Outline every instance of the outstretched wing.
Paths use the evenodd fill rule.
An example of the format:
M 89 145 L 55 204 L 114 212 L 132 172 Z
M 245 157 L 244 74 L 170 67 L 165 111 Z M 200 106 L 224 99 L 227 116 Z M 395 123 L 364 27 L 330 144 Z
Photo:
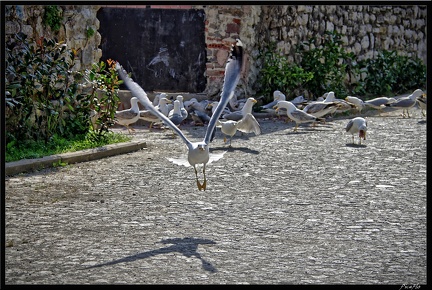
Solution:
M 236 44 L 233 46 L 230 57 L 226 65 L 225 70 L 224 84 L 222 89 L 221 98 L 213 114 L 212 115 L 208 125 L 204 139 L 205 144 L 209 144 L 218 119 L 232 97 L 235 89 L 240 78 L 240 72 L 242 67 L 243 59 L 243 45 L 239 38 L 237 39 Z
M 137 97 L 142 104 L 150 111 L 155 115 L 159 117 L 168 126 L 177 134 L 181 137 L 188 147 L 192 144 L 185 136 L 182 132 L 169 118 L 164 115 L 158 110 L 156 109 L 152 103 L 148 98 L 144 90 L 135 82 L 128 76 L 126 72 L 118 62 L 116 64 L 116 68 L 120 76 L 123 80 L 125 84 L 131 92 L 133 96 Z
M 255 135 L 257 135 L 261 134 L 261 130 L 260 125 L 256 119 L 251 113 L 247 113 L 238 123 L 237 126 L 237 130 L 238 130 L 245 133 L 255 133 Z

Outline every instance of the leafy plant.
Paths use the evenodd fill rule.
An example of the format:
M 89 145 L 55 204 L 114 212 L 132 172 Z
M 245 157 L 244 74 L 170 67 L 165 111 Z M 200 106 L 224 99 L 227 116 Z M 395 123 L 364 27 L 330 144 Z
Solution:
M 313 73 L 309 72 L 305 72 L 302 68 L 295 64 L 289 62 L 287 57 L 282 54 L 281 50 L 276 50 L 276 43 L 271 43 L 258 55 L 257 59 L 261 59 L 263 63 L 263 66 L 258 77 L 257 81 L 260 88 L 259 92 L 264 96 L 264 102 L 268 103 L 268 102 L 272 101 L 273 91 L 278 90 L 283 92 L 288 96 L 294 97 L 294 91 L 299 88 L 301 88 L 304 83 L 308 81 L 313 77 Z
M 107 132 L 114 124 L 114 116 L 120 102 L 118 95 L 119 86 L 124 82 L 119 77 L 116 69 L 115 68 L 115 62 L 109 59 L 107 61 L 108 65 L 104 62 L 94 63 L 91 69 L 86 70 L 83 75 L 85 79 L 91 86 L 90 98 L 91 102 L 91 107 L 96 113 L 98 117 L 97 122 L 100 128 L 96 130 L 98 134 L 94 134 L 94 138 L 103 138 L 104 132 Z
M 364 75 L 359 82 L 360 85 L 358 91 L 363 94 L 369 96 L 389 96 L 400 93 L 405 93 L 419 87 L 423 87 L 426 82 L 426 67 L 419 58 L 410 58 L 406 56 L 399 56 L 396 51 L 390 51 L 384 50 L 379 52 L 376 58 L 366 59 L 358 62 L 361 73 Z
M 25 34 L 17 34 L 13 41 L 6 45 L 5 77 L 6 99 L 6 139 L 8 143 L 14 139 L 19 140 L 29 139 L 49 141 L 52 136 L 57 133 L 65 136 L 70 135 L 72 136 L 86 132 L 89 122 L 87 117 L 89 109 L 84 97 L 77 93 L 78 84 L 74 79 L 71 70 L 73 65 L 74 55 L 66 46 L 51 39 L 40 38 L 38 41 L 28 40 Z
M 95 32 L 91 27 L 88 27 L 86 31 L 86 37 L 89 38 L 93 36 Z
M 343 50 L 342 45 L 341 36 L 339 33 L 326 31 L 322 39 L 322 43 L 318 44 L 318 39 L 314 37 L 297 47 L 297 52 L 301 54 L 301 60 L 300 65 L 305 71 L 313 73 L 313 77 L 305 85 L 309 92 L 316 96 L 320 96 L 329 91 L 334 91 L 336 96 L 343 96 L 348 94 L 348 83 L 352 75 L 356 75 L 355 57 L 354 53 L 348 53 Z
M 62 21 L 62 15 L 61 11 L 57 5 L 49 5 L 45 7 L 45 9 L 43 17 L 43 24 L 50 27 L 53 31 L 57 31 L 60 29 Z

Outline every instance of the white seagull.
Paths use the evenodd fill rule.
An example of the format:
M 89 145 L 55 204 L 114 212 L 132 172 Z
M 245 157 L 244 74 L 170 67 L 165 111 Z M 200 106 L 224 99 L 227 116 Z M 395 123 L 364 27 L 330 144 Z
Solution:
M 206 180 L 205 169 L 206 165 L 223 157 L 224 152 L 220 154 L 209 154 L 209 143 L 217 122 L 223 110 L 226 106 L 233 95 L 239 80 L 243 61 L 243 44 L 238 38 L 232 48 L 230 57 L 226 65 L 224 80 L 220 101 L 216 110 L 212 116 L 209 123 L 203 140 L 198 142 L 192 142 L 188 140 L 181 130 L 164 115 L 159 112 L 152 104 L 148 98 L 144 90 L 128 76 L 119 63 L 116 63 L 116 68 L 120 76 L 123 80 L 125 84 L 134 96 L 138 97 L 141 103 L 148 109 L 158 116 L 176 133 L 180 136 L 187 146 L 188 150 L 187 160 L 188 164 L 184 161 L 180 161 L 172 158 L 169 160 L 177 164 L 193 167 L 195 172 L 197 186 L 199 190 L 206 190 Z M 203 165 L 203 183 L 201 184 L 198 179 L 197 165 Z
M 130 130 L 135 131 L 134 129 L 128 126 L 138 121 L 140 115 L 139 111 L 139 107 L 138 103 L 139 99 L 133 96 L 130 100 L 131 104 L 131 108 L 119 111 L 116 111 L 114 116 L 115 118 L 116 123 L 117 123 L 126 127 L 127 129 L 130 134 Z
M 378 97 L 373 99 L 364 101 L 364 103 L 365 107 L 369 107 L 374 109 L 379 110 L 379 114 L 380 116 L 382 111 L 386 106 L 387 105 L 397 101 L 395 100 L 397 99 L 390 97 L 392 98 L 384 97 Z
M 410 118 L 409 112 L 408 110 L 413 107 L 416 103 L 418 98 L 426 94 L 420 89 L 416 89 L 413 93 L 406 97 L 404 97 L 396 99 L 396 102 L 386 105 L 392 108 L 401 109 L 403 110 L 402 113 L 403 118 L 407 117 Z M 405 114 L 406 111 L 406 116 Z
M 184 104 L 183 99 L 185 98 L 181 95 L 177 95 L 176 100 L 180 101 L 179 102 L 179 103 L 181 114 L 185 120 L 188 116 L 188 112 L 185 107 Z
M 162 124 L 162 120 L 156 115 L 152 113 L 153 112 L 147 109 L 145 110 L 140 110 L 140 114 L 139 119 L 141 119 L 150 123 L 149 129 L 151 130 L 153 126 L 154 125 L 158 125 Z M 165 115 L 168 116 L 169 112 L 168 110 L 169 110 L 168 104 L 172 102 L 166 98 L 166 94 L 165 93 L 161 93 L 157 98 L 158 100 L 158 104 L 155 108 L 161 112 Z
M 361 111 L 365 106 L 365 104 L 363 100 L 357 97 L 353 96 L 347 96 L 346 98 L 345 96 L 345 101 L 354 105 L 359 112 L 360 114 L 361 112 Z
M 275 107 L 279 101 L 284 101 L 286 100 L 286 96 L 281 92 L 279 90 L 275 90 L 273 94 L 273 101 L 265 105 L 261 106 L 261 109 L 266 112 L 273 116 L 276 115 L 275 109 L 273 109 L 274 105 Z M 282 112 L 278 112 L 281 113 L 278 115 L 282 114 Z
M 182 113 L 181 108 L 181 104 L 179 100 L 175 100 L 174 103 L 174 108 L 169 112 L 168 117 L 172 122 L 173 123 L 178 126 L 179 125 L 180 125 L 182 121 L 183 121 L 187 118 L 187 114 L 185 115 Z
M 329 92 L 326 97 L 327 98 L 323 101 L 315 101 L 308 104 L 303 108 L 303 111 L 316 117 L 319 118 L 331 113 L 334 113 L 338 108 L 339 107 L 337 103 L 333 101 L 331 101 L 335 99 L 334 92 Z
M 297 108 L 292 102 L 288 101 L 279 101 L 275 107 L 276 112 L 280 110 L 280 108 L 282 108 L 286 109 L 287 116 L 296 123 L 296 127 L 292 130 L 297 132 L 299 124 L 303 123 L 307 123 L 319 121 L 323 121 L 324 120 L 313 115 L 309 114 L 304 111 Z
M 367 122 L 364 118 L 360 117 L 355 117 L 348 122 L 345 128 L 346 132 L 352 134 L 352 142 L 354 145 L 354 135 L 358 133 L 359 135 L 359 145 L 361 145 L 361 141 L 362 137 L 365 141 L 366 139 L 367 126 Z
M 221 128 L 221 132 L 225 135 L 224 138 L 224 142 L 226 142 L 226 136 L 230 136 L 229 143 L 229 147 L 232 147 L 231 142 L 232 138 L 236 133 L 238 131 L 245 133 L 255 133 L 255 135 L 261 134 L 261 129 L 259 124 L 255 117 L 251 113 L 247 113 L 242 119 L 238 121 L 228 120 L 218 120 L 216 126 L 217 127 Z
M 254 99 L 255 98 L 249 97 L 244 105 L 241 110 L 236 111 L 222 115 L 222 118 L 228 120 L 238 121 L 242 119 L 245 115 L 252 112 L 253 105 L 258 102 Z

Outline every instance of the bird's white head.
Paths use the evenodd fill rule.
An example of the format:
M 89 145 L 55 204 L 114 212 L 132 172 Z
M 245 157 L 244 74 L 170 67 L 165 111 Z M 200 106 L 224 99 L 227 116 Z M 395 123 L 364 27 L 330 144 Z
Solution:
M 207 144 L 203 143 L 199 143 L 201 144 L 198 144 L 197 148 L 201 151 L 206 151 L 207 147 L 208 147 Z
M 416 99 L 421 96 L 425 94 L 424 93 L 421 89 L 417 89 L 411 94 L 411 98 L 414 99 Z

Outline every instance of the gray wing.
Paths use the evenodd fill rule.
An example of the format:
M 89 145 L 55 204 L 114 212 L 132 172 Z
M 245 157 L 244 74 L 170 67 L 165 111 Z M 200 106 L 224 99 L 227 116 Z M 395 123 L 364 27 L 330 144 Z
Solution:
M 330 104 L 328 103 L 312 103 L 308 105 L 304 108 L 304 111 L 310 114 L 312 113 L 312 114 L 323 110 L 324 109 Z
M 251 113 L 247 113 L 245 117 L 237 123 L 237 130 L 238 130 L 245 133 L 255 133 L 255 135 L 257 135 L 261 134 L 261 130 L 260 125 L 256 119 Z
M 399 99 L 399 100 L 395 102 L 390 104 L 390 107 L 396 107 L 407 108 L 412 106 L 415 105 L 415 101 L 409 98 L 405 98 L 403 99 Z
M 378 98 L 374 99 L 365 101 L 365 103 L 366 105 L 379 106 L 387 104 L 388 100 L 383 98 Z
M 242 111 L 235 111 L 233 112 L 227 113 L 222 115 L 222 118 L 228 120 L 236 121 L 240 121 L 243 118 Z
M 156 116 L 149 110 L 141 110 L 140 113 L 140 119 L 147 121 L 154 122 L 160 121 L 160 119 Z
M 351 127 L 352 129 L 353 124 L 353 120 L 351 119 L 346 126 L 345 131 L 346 129 L 346 132 L 350 131 Z
M 123 111 L 117 111 L 115 114 L 115 118 L 124 119 L 132 119 L 136 117 L 138 113 L 131 110 L 125 110 Z
M 201 111 L 196 110 L 193 112 L 195 112 L 198 117 L 199 117 L 204 121 L 209 122 L 210 118 L 210 116 L 206 113 L 201 112 Z
M 177 134 L 181 137 L 188 147 L 191 146 L 191 143 L 186 137 L 183 133 L 167 116 L 163 115 L 160 111 L 156 109 L 152 103 L 148 98 L 147 95 L 143 89 L 127 75 L 126 71 L 122 67 L 117 61 L 116 68 L 119 75 L 126 85 L 131 92 L 133 96 L 137 97 L 143 105 L 155 115 L 157 116 L 168 126 Z
M 301 110 L 296 110 L 292 112 L 290 112 L 291 116 L 295 119 L 294 121 L 300 122 L 304 122 L 315 121 L 316 119 L 316 117 L 305 112 Z
M 225 70 L 224 84 L 222 89 L 221 98 L 215 111 L 212 115 L 208 125 L 204 139 L 205 144 L 209 144 L 212 135 L 216 125 L 216 123 L 225 107 L 226 107 L 229 101 L 232 97 L 237 84 L 240 78 L 240 74 L 243 62 L 243 46 L 241 41 L 237 38 L 236 44 L 232 47 L 231 55 L 226 65 Z

